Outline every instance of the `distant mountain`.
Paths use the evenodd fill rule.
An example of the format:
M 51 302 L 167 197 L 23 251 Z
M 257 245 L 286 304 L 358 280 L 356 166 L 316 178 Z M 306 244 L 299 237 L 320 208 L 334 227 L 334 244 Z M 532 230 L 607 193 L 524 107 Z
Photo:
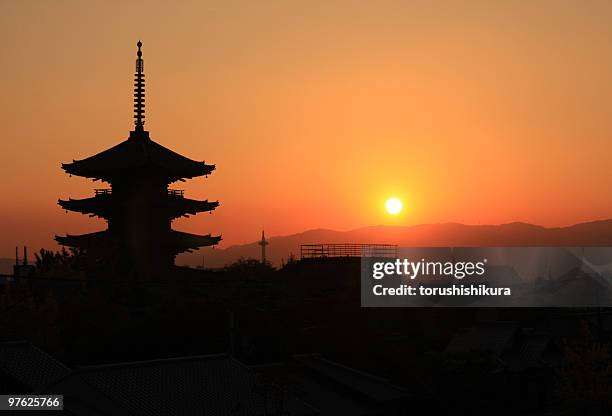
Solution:
M 498 225 L 466 225 L 454 223 L 417 225 L 418 226 L 371 226 L 343 232 L 326 229 L 317 229 L 286 236 L 270 237 L 267 249 L 268 260 L 278 265 L 292 254 L 299 258 L 301 244 L 332 243 L 385 243 L 408 247 L 465 246 L 612 246 L 612 219 L 577 224 L 568 227 L 550 228 L 523 223 L 513 223 Z M 219 267 L 232 262 L 241 257 L 259 259 L 261 250 L 257 242 L 247 244 L 231 246 L 225 249 L 204 249 L 197 252 L 180 256 L 176 263 L 186 265 L 199 265 L 203 263 L 208 267 Z

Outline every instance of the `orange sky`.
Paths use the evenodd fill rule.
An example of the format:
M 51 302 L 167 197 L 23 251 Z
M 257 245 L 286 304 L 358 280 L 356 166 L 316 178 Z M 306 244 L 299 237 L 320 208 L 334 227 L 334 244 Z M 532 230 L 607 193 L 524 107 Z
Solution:
M 175 223 L 175 228 L 191 232 L 224 234 L 223 246 L 255 240 L 264 226 L 269 235 L 287 234 L 318 227 L 348 229 L 366 225 L 435 222 L 494 223 L 522 221 L 554 226 L 612 217 L 611 168 L 612 142 L 612 3 L 605 1 L 535 1 L 432 2 L 428 1 L 214 2 L 134 2 L 0 1 L 0 152 L 1 158 L 0 257 L 11 257 L 16 244 L 53 248 L 52 235 L 102 230 L 103 223 L 75 213 L 64 213 L 56 204 L 58 197 L 87 197 L 101 184 L 65 175 L 59 163 L 87 157 L 124 140 L 132 128 L 132 81 L 136 41 L 142 38 L 147 82 L 147 128 L 154 140 L 191 158 L 218 164 L 213 175 L 176 185 L 193 198 L 220 200 L 222 206 L 211 215 L 203 214 Z M 384 199 L 392 194 L 404 199 L 404 214 L 392 219 L 383 212 Z

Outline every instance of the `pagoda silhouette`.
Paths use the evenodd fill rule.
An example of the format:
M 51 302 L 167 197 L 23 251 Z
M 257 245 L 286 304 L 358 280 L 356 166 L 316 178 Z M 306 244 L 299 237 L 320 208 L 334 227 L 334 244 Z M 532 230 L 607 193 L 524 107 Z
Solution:
M 144 63 L 142 57 L 141 44 L 139 40 L 136 64 L 134 99 L 135 130 L 131 131 L 128 139 L 113 147 L 85 159 L 61 165 L 65 173 L 108 183 L 111 188 L 95 190 L 95 196 L 84 199 L 59 200 L 59 204 L 63 209 L 104 218 L 108 225 L 107 230 L 79 235 L 54 236 L 61 245 L 80 249 L 88 260 L 87 264 L 93 264 L 101 270 L 109 270 L 146 277 L 157 276 L 173 267 L 176 254 L 218 244 L 222 236 L 198 235 L 176 231 L 171 228 L 171 222 L 177 218 L 214 210 L 220 203 L 185 198 L 182 190 L 168 189 L 172 183 L 210 174 L 216 167 L 180 155 L 153 141 L 144 127 L 145 97 Z

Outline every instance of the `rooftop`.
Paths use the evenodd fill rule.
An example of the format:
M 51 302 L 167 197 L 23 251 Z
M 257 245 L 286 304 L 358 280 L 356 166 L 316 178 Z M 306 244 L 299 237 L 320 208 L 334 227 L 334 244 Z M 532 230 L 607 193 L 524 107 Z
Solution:
M 88 158 L 80 160 L 76 160 L 71 163 L 62 164 L 62 167 L 68 174 L 102 180 L 109 182 L 139 170 L 152 169 L 159 170 L 161 174 L 167 177 L 170 183 L 185 178 L 191 178 L 210 174 L 215 169 L 215 165 L 208 165 L 203 162 L 193 160 L 179 154 L 165 147 L 146 137 L 127 139 L 117 145 Z

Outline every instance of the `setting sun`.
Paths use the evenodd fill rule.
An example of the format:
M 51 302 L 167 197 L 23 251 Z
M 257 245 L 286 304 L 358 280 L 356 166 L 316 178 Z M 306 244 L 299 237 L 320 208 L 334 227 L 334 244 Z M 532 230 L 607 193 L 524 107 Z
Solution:
M 393 197 L 394 198 L 390 198 L 386 201 L 385 208 L 386 210 L 389 214 L 394 215 L 398 214 L 402 211 L 403 205 L 402 201 L 400 199 Z

